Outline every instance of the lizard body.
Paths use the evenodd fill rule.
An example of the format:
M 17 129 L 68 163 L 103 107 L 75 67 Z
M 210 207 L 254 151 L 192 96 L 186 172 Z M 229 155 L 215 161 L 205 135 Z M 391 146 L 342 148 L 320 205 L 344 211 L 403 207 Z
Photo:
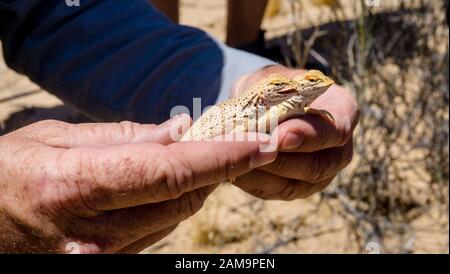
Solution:
M 309 108 L 310 103 L 327 90 L 334 82 L 320 71 L 314 70 L 310 70 L 301 77 L 291 79 L 279 74 L 273 74 L 257 82 L 239 96 L 225 101 L 208 109 L 192 126 L 184 135 L 180 141 L 190 141 L 195 140 L 208 139 L 233 132 L 261 132 L 270 133 L 272 129 L 280 123 L 295 116 L 309 113 L 332 117 L 328 112 Z

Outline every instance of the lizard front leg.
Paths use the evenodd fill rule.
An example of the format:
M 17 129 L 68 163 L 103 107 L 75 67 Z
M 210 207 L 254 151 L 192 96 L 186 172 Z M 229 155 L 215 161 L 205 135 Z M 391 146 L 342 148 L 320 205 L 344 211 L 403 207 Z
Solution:
M 286 101 L 270 108 L 267 112 L 258 119 L 257 127 L 259 132 L 271 133 L 277 125 L 289 119 L 307 114 L 318 115 L 334 122 L 334 118 L 331 113 L 325 110 L 321 110 L 308 107 L 303 107 L 301 103 L 289 101 Z
M 331 113 L 326 110 L 319 109 L 315 109 L 310 107 L 304 107 L 304 112 L 307 114 L 318 115 L 326 119 L 330 119 L 333 123 L 335 120 Z
M 273 106 L 263 115 L 258 120 L 258 131 L 262 132 L 271 133 L 274 129 L 277 126 L 281 123 L 291 118 L 297 117 L 305 114 L 305 110 L 298 102 L 286 101 L 274 106 Z

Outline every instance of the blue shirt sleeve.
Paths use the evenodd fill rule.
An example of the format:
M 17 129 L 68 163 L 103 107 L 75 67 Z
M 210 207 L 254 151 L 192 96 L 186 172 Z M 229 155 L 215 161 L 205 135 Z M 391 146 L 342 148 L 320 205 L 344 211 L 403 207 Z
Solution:
M 192 111 L 193 97 L 202 98 L 202 107 L 214 104 L 219 93 L 223 60 L 222 52 L 216 43 L 202 31 L 173 23 L 158 11 L 145 0 L 80 0 L 80 6 L 67 6 L 65 0 L 0 0 L 0 31 L 6 63 L 13 69 L 27 76 L 45 89 L 99 121 L 107 121 L 130 120 L 145 123 L 159 123 L 169 118 L 172 107 L 180 105 L 188 107 Z

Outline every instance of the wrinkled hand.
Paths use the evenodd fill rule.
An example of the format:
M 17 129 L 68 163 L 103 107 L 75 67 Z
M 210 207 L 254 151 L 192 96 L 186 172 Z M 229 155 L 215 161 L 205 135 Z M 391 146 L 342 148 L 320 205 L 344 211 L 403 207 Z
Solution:
M 119 123 L 74 125 L 56 121 L 45 121 L 36 123 L 0 137 L 0 252 L 57 252 L 92 253 L 137 252 L 156 242 L 168 234 L 182 221 L 200 209 L 205 199 L 219 183 L 228 178 L 240 175 L 254 167 L 262 165 L 274 160 L 277 153 L 259 153 L 259 144 L 268 141 L 269 136 L 250 142 L 192 142 L 177 143 L 172 140 L 170 130 L 192 120 L 183 115 L 172 119 L 161 125 L 143 125 L 127 122 Z
M 352 96 L 349 91 L 338 85 L 334 85 L 312 103 L 312 108 L 328 110 L 335 119 L 334 123 L 315 115 L 309 115 L 288 120 L 280 124 L 275 131 L 277 135 L 278 145 L 281 151 L 275 161 L 269 164 L 242 175 L 235 180 L 235 185 L 255 196 L 266 199 L 292 200 L 298 198 L 304 198 L 322 190 L 331 182 L 338 172 L 350 163 L 353 149 L 352 138 L 353 131 L 359 120 L 359 111 L 356 100 Z M 271 66 L 244 77 L 237 81 L 230 96 L 234 97 L 260 79 L 274 73 L 280 73 L 290 77 L 301 75 L 306 71 L 288 69 L 281 66 Z

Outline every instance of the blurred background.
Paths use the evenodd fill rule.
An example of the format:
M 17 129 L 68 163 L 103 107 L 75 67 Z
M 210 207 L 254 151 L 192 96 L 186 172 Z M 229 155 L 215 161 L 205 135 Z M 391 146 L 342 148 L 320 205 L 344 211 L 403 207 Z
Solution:
M 238 252 L 253 253 L 449 253 L 449 120 L 448 52 L 449 48 L 448 1 L 406 0 L 269 0 L 262 26 L 265 31 L 265 47 L 277 61 L 291 67 L 318 68 L 352 91 L 359 102 L 362 113 L 360 123 L 354 135 L 354 158 L 350 166 L 339 175 L 326 191 L 306 199 L 288 202 L 259 200 L 225 183 L 209 198 L 200 212 L 180 225 L 171 235 L 144 251 L 148 253 L 230 253 Z M 9 70 L 0 57 L 0 135 L 42 119 L 55 119 L 76 123 L 90 120 L 30 82 L 27 78 Z M 225 39 L 227 0 L 180 0 L 180 23 L 203 29 L 221 40 Z

